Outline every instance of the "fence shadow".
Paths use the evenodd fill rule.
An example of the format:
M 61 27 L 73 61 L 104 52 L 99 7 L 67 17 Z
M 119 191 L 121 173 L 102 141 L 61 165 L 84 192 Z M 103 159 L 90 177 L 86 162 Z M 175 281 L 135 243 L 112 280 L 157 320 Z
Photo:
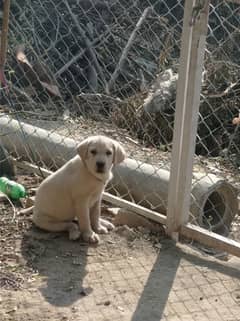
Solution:
M 239 269 L 222 263 L 192 254 L 186 252 L 180 248 L 175 246 L 173 242 L 169 240 L 164 241 L 161 251 L 157 257 L 144 288 L 134 313 L 130 321 L 159 321 L 162 319 L 164 310 L 168 302 L 170 293 L 171 292 L 177 271 L 183 260 L 185 261 L 185 264 L 191 265 L 194 267 L 205 267 L 209 270 L 215 271 L 233 278 L 236 278 L 240 280 L 240 264 Z
M 160 321 L 165 307 L 168 300 L 169 294 L 172 288 L 175 277 L 180 263 L 181 257 L 180 255 L 173 255 L 174 245 L 172 241 L 168 240 L 164 242 L 160 252 L 156 259 L 155 263 L 150 273 L 141 296 L 139 300 L 135 311 L 132 317 L 131 321 Z
M 88 247 L 86 244 L 82 244 L 68 240 L 67 234 L 61 233 L 48 233 L 40 230 L 33 226 L 24 234 L 21 246 L 22 254 L 27 263 L 28 266 L 39 274 L 39 290 L 43 296 L 50 304 L 61 307 L 69 306 L 93 290 L 89 288 L 85 289 L 81 286 L 86 273 L 85 269 L 86 263 L 86 259 Z

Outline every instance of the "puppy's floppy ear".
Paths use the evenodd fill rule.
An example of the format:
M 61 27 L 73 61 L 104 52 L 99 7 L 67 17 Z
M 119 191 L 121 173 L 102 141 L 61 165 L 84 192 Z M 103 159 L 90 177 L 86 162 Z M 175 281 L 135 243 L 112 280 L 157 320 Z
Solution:
M 77 147 L 77 151 L 82 160 L 85 160 L 87 156 L 88 148 L 90 141 L 90 139 L 86 138 L 88 139 L 83 140 Z
M 126 157 L 126 154 L 124 149 L 119 143 L 114 141 L 113 144 L 114 148 L 114 152 L 113 163 L 115 165 L 122 162 Z

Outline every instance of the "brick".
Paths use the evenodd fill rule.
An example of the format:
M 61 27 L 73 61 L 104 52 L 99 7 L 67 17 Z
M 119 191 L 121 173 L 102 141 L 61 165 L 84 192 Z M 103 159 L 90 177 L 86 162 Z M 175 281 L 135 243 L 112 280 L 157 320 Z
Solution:
M 188 311 L 185 306 L 183 302 L 176 302 L 173 304 L 172 305 L 173 310 L 177 313 L 176 314 L 180 316 L 180 315 L 185 313 L 186 315 L 188 312 Z
M 190 290 L 189 292 L 190 288 L 189 290 L 182 289 L 182 290 L 175 291 L 175 293 L 179 299 L 179 301 L 191 300 L 192 298 L 190 294 Z
M 212 289 L 219 295 L 226 293 L 227 293 L 227 289 L 226 288 L 223 284 L 222 282 L 217 282 L 219 283 L 215 283 L 211 284 Z
M 218 306 L 220 307 L 216 309 L 219 315 L 222 315 L 220 316 L 224 319 L 222 320 L 227 320 L 233 317 L 233 315 L 229 309 L 223 306 Z
M 189 288 L 188 291 L 189 294 L 191 295 L 192 299 L 201 299 L 199 298 L 203 297 L 203 293 L 200 289 L 199 287 L 192 287 L 194 288 Z
M 189 301 L 185 301 L 184 303 L 188 311 L 192 313 L 195 312 L 200 312 L 201 310 L 201 306 L 200 308 L 199 302 L 197 302 L 194 300 L 187 300 Z
M 194 284 L 198 286 L 203 286 L 209 284 L 208 280 L 200 274 L 198 275 L 193 275 L 192 277 L 193 281 L 193 285 Z
M 178 297 L 175 292 L 171 291 L 169 295 L 168 300 L 170 303 L 174 303 L 179 301 Z
M 224 321 L 221 317 L 216 311 L 216 310 L 212 308 L 211 310 L 207 310 L 205 311 L 205 315 L 208 317 L 209 321 Z
M 208 298 L 209 297 L 213 296 L 218 292 L 214 291 L 214 290 L 211 285 L 207 284 L 203 286 L 200 286 L 201 291 L 203 292 L 204 296 Z
M 197 312 L 199 313 L 194 313 L 192 316 L 194 321 L 211 321 L 213 320 L 209 320 L 205 313 L 201 312 Z
M 193 321 L 193 317 L 191 313 L 189 314 L 184 314 L 180 316 L 180 320 L 183 321 Z
M 209 303 L 208 299 L 204 298 L 201 300 L 200 300 L 199 304 L 201 308 L 202 311 L 210 310 L 212 307 L 213 306 Z
M 221 295 L 220 298 L 222 302 L 225 307 L 231 307 L 236 305 L 236 303 L 232 297 L 229 293 L 228 293 Z

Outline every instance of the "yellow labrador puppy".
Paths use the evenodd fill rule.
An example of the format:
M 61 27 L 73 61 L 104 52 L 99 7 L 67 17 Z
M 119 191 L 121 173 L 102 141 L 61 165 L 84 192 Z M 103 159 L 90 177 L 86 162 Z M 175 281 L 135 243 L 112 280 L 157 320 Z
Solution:
M 114 227 L 111 223 L 100 218 L 100 210 L 102 194 L 106 185 L 112 177 L 111 167 L 123 161 L 125 157 L 125 152 L 123 148 L 120 144 L 113 140 L 104 136 L 92 136 L 81 142 L 77 148 L 78 155 L 69 161 L 62 167 L 43 181 L 37 190 L 33 212 L 33 222 L 39 227 L 46 230 L 55 232 L 64 231 L 69 231 L 69 238 L 73 240 L 78 239 L 81 235 L 85 242 L 96 243 L 100 240 L 97 234 L 106 233 Z M 72 221 L 76 218 L 78 221 L 78 225 Z

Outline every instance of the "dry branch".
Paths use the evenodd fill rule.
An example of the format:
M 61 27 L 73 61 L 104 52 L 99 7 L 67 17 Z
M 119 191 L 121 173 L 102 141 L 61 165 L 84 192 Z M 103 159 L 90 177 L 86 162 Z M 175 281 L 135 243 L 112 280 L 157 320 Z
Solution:
M 215 94 L 210 94 L 209 93 L 208 98 L 220 98 L 225 96 L 229 94 L 230 90 L 235 87 L 238 83 L 239 82 L 234 82 L 236 83 L 231 83 L 223 92 Z
M 77 54 L 72 57 L 72 59 L 71 59 L 54 74 L 54 77 L 58 77 L 67 70 L 68 70 L 69 67 L 76 62 L 86 53 L 87 49 L 85 48 L 84 48 Z M 91 47 L 93 46 L 104 38 L 106 39 L 108 36 L 109 32 L 102 34 L 93 41 L 92 40 Z
M 106 80 L 101 68 L 97 59 L 95 51 L 91 43 L 86 34 L 86 33 L 81 27 L 78 22 L 77 18 L 73 12 L 72 11 L 68 3 L 69 2 L 65 2 L 66 8 L 67 6 L 68 11 L 72 18 L 82 38 L 85 43 L 87 49 L 95 66 L 96 70 L 99 74 L 104 84 L 105 87 L 106 85 Z
M 63 73 L 74 63 L 82 57 L 86 51 L 86 49 L 82 49 L 77 55 L 73 56 L 71 60 L 69 61 L 54 74 L 54 77 L 58 77 Z
M 27 92 L 21 89 L 17 86 L 13 84 L 11 86 L 14 91 L 18 94 L 22 96 L 29 101 L 29 102 L 34 108 L 37 107 L 37 103 L 30 97 L 31 96 L 27 94 Z
M 113 85 L 122 69 L 123 65 L 125 61 L 129 51 L 135 39 L 137 32 L 140 28 L 148 15 L 152 10 L 152 7 L 147 7 L 144 11 L 142 15 L 138 21 L 136 25 L 136 26 L 131 34 L 129 39 L 123 51 L 119 61 L 112 75 L 110 80 L 107 85 L 106 92 L 109 94 L 111 90 Z

